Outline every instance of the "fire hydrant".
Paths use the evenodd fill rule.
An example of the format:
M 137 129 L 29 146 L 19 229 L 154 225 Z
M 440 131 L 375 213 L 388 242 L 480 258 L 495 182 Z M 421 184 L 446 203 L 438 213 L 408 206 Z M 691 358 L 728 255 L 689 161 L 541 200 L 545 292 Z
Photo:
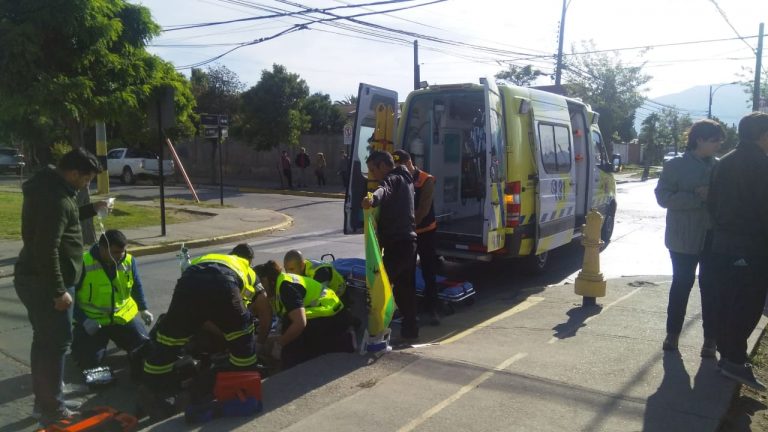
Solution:
M 575 283 L 575 294 L 583 296 L 583 307 L 596 306 L 596 297 L 604 297 L 606 294 L 606 282 L 603 275 L 600 271 L 600 247 L 604 243 L 601 239 L 601 232 L 603 217 L 599 212 L 593 209 L 589 213 L 586 218 L 586 223 L 583 229 L 583 235 L 582 244 L 585 250 L 582 270 L 577 277 Z

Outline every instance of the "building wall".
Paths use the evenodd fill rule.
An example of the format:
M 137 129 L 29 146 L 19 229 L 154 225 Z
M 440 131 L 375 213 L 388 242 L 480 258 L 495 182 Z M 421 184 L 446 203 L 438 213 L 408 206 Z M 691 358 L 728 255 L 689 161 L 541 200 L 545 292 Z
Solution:
M 269 182 L 280 183 L 280 155 L 283 150 L 287 150 L 293 163 L 300 147 L 305 147 L 311 159 L 312 164 L 307 173 L 309 184 L 315 184 L 314 168 L 318 151 L 325 154 L 327 165 L 325 174 L 329 184 L 341 184 L 341 180 L 337 172 L 340 168 L 341 152 L 344 148 L 342 135 L 305 135 L 300 138 L 300 145 L 296 147 L 281 147 L 268 151 L 257 151 L 246 144 L 233 139 L 226 140 L 221 150 L 224 163 L 224 179 L 251 180 L 258 182 Z M 175 143 L 177 152 L 188 174 L 194 178 L 209 179 L 218 172 L 218 151 L 213 156 L 211 141 L 196 137 L 187 141 Z M 294 165 L 294 179 L 297 170 Z

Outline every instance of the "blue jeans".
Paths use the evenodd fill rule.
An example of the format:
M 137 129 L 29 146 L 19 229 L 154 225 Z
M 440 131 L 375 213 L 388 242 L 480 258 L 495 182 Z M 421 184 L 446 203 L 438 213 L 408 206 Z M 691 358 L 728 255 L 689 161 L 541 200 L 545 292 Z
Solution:
M 33 334 L 31 349 L 31 370 L 33 381 L 33 390 L 35 397 L 35 404 L 44 416 L 54 416 L 64 409 L 63 403 L 62 386 L 65 356 L 72 340 L 72 307 L 64 311 L 57 311 L 54 307 L 54 299 L 49 295 L 50 289 L 39 286 L 33 278 L 16 277 L 14 283 L 17 294 L 27 310 L 29 320 L 32 326 Z M 69 294 L 74 298 L 74 287 L 68 289 Z
M 670 251 L 673 268 L 673 279 L 669 295 L 669 301 L 667 311 L 667 333 L 674 334 L 681 334 L 689 297 L 696 278 L 696 269 L 699 268 L 699 286 L 701 297 L 704 338 L 713 340 L 716 336 L 716 311 L 717 293 L 710 274 L 710 264 L 711 258 L 707 252 L 699 255 L 679 253 Z
M 140 318 L 137 314 L 132 320 L 124 325 L 111 325 L 103 326 L 95 335 L 88 335 L 80 322 L 74 326 L 74 339 L 72 345 L 72 356 L 81 369 L 89 369 L 99 366 L 106 355 L 107 346 L 110 340 L 129 354 L 149 340 L 148 334 Z

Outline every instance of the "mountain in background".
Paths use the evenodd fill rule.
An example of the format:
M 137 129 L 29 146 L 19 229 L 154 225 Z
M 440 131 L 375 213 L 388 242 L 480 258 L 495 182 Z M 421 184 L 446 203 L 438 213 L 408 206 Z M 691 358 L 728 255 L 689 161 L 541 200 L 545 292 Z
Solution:
M 737 124 L 742 117 L 752 111 L 748 104 L 748 96 L 744 91 L 744 87 L 740 84 L 724 86 L 717 90 L 713 97 L 712 114 L 728 125 Z M 682 112 L 689 112 L 694 121 L 706 117 L 707 113 L 709 93 L 709 86 L 696 86 L 677 93 L 651 98 L 655 102 L 678 107 Z M 636 122 L 635 127 L 639 134 L 640 128 L 640 122 Z M 712 86 L 717 87 L 720 83 Z

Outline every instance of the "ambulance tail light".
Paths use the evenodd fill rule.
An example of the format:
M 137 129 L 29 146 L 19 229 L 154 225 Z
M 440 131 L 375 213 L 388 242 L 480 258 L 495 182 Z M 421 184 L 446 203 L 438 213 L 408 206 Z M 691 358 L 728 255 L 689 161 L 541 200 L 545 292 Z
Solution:
M 514 182 L 510 182 L 506 183 L 505 188 L 506 221 L 506 228 L 514 228 L 520 225 L 519 224 L 521 213 L 521 200 L 520 195 L 522 190 L 522 186 L 521 182 L 518 181 Z

